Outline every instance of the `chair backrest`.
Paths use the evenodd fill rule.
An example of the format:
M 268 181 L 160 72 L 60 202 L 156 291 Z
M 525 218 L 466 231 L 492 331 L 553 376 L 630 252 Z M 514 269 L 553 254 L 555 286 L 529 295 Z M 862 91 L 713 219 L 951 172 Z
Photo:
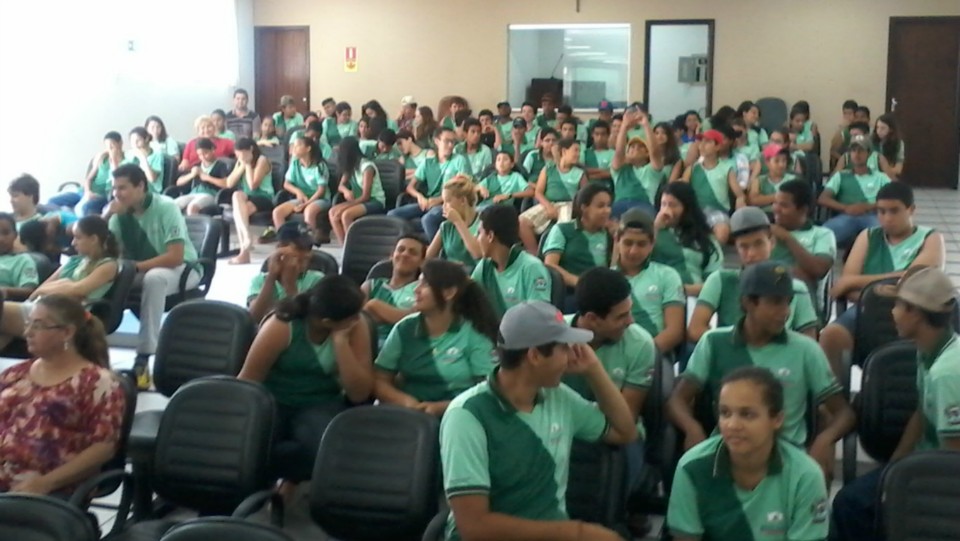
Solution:
M 276 407 L 273 397 L 262 385 L 228 376 L 213 376 L 186 383 L 172 396 L 163 413 L 158 430 L 152 474 L 152 482 L 157 494 L 170 503 L 199 511 L 204 514 L 229 514 L 248 496 L 269 487 L 272 481 L 270 462 Z
M 34 261 L 37 270 L 38 280 L 41 284 L 51 276 L 57 267 L 46 254 L 38 252 L 28 252 L 28 254 Z
M 279 145 L 272 146 L 261 146 L 260 148 L 261 154 L 270 161 L 272 165 L 277 166 L 284 167 L 286 162 L 286 154 L 283 147 Z
M 377 262 L 369 271 L 366 277 L 367 281 L 379 278 L 388 279 L 392 278 L 392 260 L 388 258 Z
M 165 189 L 174 185 L 177 177 L 179 164 L 175 156 L 166 155 L 164 158 L 162 188 Z
M 385 196 L 386 202 L 386 209 L 391 210 L 395 205 L 398 196 L 403 190 L 405 179 L 405 167 L 395 160 L 379 160 L 374 163 L 378 170 Z
M 335 190 L 338 189 L 342 176 L 337 159 L 336 149 L 329 159 L 325 160 L 329 172 L 328 187 L 332 190 L 332 195 L 336 195 Z
M 339 266 L 334 256 L 326 252 L 319 250 L 313 250 L 311 256 L 308 269 L 322 272 L 326 275 L 334 275 L 339 274 Z M 264 273 L 268 271 L 269 259 L 265 259 L 261 266 L 260 272 Z
M 154 380 L 157 390 L 166 396 L 170 396 L 186 382 L 200 377 L 218 375 L 235 376 L 239 373 L 256 332 L 256 326 L 245 309 L 234 304 L 216 301 L 196 300 L 179 304 L 170 311 L 160 330 L 154 368 Z
M 759 125 L 769 133 L 776 129 L 782 127 L 787 123 L 788 118 L 788 108 L 786 103 L 780 98 L 767 97 L 759 99 L 755 102 L 759 109 L 761 114 Z
M 94 302 L 90 307 L 91 313 L 100 319 L 107 335 L 116 331 L 122 321 L 124 309 L 133 286 L 136 275 L 135 262 L 120 259 L 118 263 L 118 271 L 110 288 L 102 299 Z
M 342 267 L 342 274 L 355 280 L 357 284 L 362 283 L 370 270 L 376 263 L 391 256 L 398 238 L 408 230 L 408 225 L 404 220 L 388 216 L 366 216 L 353 223 L 347 232 L 343 248 Z
M 611 529 L 619 531 L 625 529 L 626 519 L 627 475 L 626 456 L 623 448 L 602 443 L 596 443 L 574 440 L 571 448 L 568 483 L 566 493 L 566 503 L 567 511 L 571 519 L 601 524 Z
M 221 219 L 203 215 L 185 216 L 188 235 L 198 254 L 199 262 L 203 268 L 203 275 L 199 287 L 205 294 L 213 280 L 216 268 L 217 256 L 223 223 Z
M 857 315 L 854 336 L 854 343 L 852 360 L 853 364 L 861 366 L 868 355 L 882 345 L 898 340 L 898 334 L 892 316 L 892 309 L 894 305 L 894 297 L 878 295 L 876 288 L 881 285 L 896 283 L 896 279 L 875 281 L 861 290 L 860 297 L 857 306 Z
M 35 496 L 23 494 L 0 494 L 0 539 L 14 541 L 95 541 L 98 537 L 90 518 L 77 507 L 69 504 L 65 500 L 44 496 Z
M 551 303 L 558 309 L 562 311 L 564 308 L 565 300 L 567 293 L 567 288 L 564 282 L 561 274 L 557 269 L 547 266 L 547 269 L 551 277 L 551 284 L 550 295 Z
M 215 539 L 228 539 L 232 541 L 294 541 L 292 537 L 283 531 L 271 526 L 252 522 L 236 518 L 220 517 L 210 517 L 189 520 L 172 527 L 159 541 L 209 541 Z
M 389 406 L 359 406 L 339 414 L 328 426 L 323 436 L 315 464 L 313 478 L 324 481 L 311 483 L 310 510 L 313 519 L 329 536 L 354 541 L 379 541 L 385 539 L 396 541 L 419 540 L 426 527 L 438 510 L 439 490 L 439 423 L 435 417 L 408 409 Z
M 881 463 L 889 461 L 899 442 L 907 423 L 917 408 L 918 394 L 916 385 L 917 363 L 916 358 L 917 352 L 915 344 L 910 341 L 897 341 L 880 347 L 869 355 L 865 363 L 860 394 L 857 399 L 858 409 L 858 434 L 861 445 L 868 456 Z
M 675 385 L 675 374 L 673 364 L 667 359 L 658 354 L 654 367 L 652 384 L 648 392 L 643 406 L 642 415 L 646 435 L 645 448 L 645 464 L 660 471 L 659 481 L 668 485 L 673 480 L 672 462 L 677 450 L 677 437 L 674 425 L 666 420 L 666 405 Z
M 913 453 L 889 466 L 883 474 L 880 516 L 884 540 L 889 541 L 960 541 L 960 515 L 957 511 L 960 506 L 960 453 L 953 451 L 928 451 Z
M 120 436 L 114 456 L 101 466 L 101 471 L 123 470 L 126 466 L 127 452 L 127 446 L 137 406 L 138 391 L 135 383 L 131 378 L 119 373 L 114 373 L 115 378 L 121 386 L 125 399 L 125 404 L 121 426 Z M 113 492 L 119 487 L 121 481 L 117 480 L 97 486 L 95 497 L 100 497 Z

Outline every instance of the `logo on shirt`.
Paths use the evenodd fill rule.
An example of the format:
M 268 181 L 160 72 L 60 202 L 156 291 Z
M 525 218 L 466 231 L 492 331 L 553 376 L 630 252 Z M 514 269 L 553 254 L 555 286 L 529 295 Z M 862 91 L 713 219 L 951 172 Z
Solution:
M 784 368 L 779 368 L 776 373 L 777 377 L 780 378 L 787 378 L 791 375 L 791 371 L 787 368 L 783 367 Z
M 437 348 L 434 348 L 433 353 L 438 362 L 449 363 L 455 362 L 459 359 L 461 352 L 460 348 L 454 347 L 450 347 L 443 351 L 441 351 Z
M 540 277 L 535 280 L 534 285 L 534 289 L 538 291 L 545 291 L 547 288 L 546 278 Z M 510 288 L 510 292 L 513 293 L 513 288 Z
M 828 503 L 826 498 L 822 498 L 813 504 L 811 510 L 812 522 L 816 524 L 824 523 L 827 521 L 828 509 Z
M 781 535 L 786 531 L 786 527 L 784 519 L 784 513 L 780 511 L 772 511 L 767 513 L 765 522 L 761 529 L 764 534 L 771 535 Z
M 944 412 L 946 420 L 948 425 L 955 426 L 960 425 L 960 405 L 953 405 L 947 407 Z
M 654 284 L 649 286 L 645 294 L 645 298 L 649 301 L 655 302 L 661 299 L 660 291 L 658 286 Z

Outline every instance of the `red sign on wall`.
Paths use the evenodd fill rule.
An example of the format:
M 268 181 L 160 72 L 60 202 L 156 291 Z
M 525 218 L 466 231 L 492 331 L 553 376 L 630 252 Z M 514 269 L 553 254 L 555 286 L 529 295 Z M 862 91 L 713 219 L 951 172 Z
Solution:
M 357 55 L 357 47 L 345 47 L 345 59 L 344 68 L 345 72 L 358 72 Z

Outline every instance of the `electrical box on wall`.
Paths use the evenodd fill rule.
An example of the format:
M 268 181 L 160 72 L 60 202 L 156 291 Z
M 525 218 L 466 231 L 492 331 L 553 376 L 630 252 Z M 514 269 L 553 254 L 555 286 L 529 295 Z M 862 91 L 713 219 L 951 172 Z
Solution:
M 690 56 L 680 57 L 678 63 L 678 82 L 683 83 L 696 85 L 701 84 L 706 84 L 708 81 L 707 73 L 708 74 L 709 61 L 707 55 L 692 55 Z

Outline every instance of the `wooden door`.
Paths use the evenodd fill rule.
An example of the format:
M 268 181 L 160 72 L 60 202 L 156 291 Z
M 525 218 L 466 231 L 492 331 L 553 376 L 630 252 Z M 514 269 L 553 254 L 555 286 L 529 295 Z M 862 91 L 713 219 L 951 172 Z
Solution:
M 890 19 L 886 111 L 894 113 L 905 143 L 906 155 L 902 179 L 914 186 L 957 189 L 960 161 L 960 17 L 939 17 L 901 18 L 894 17 Z
M 310 110 L 310 50 L 309 27 L 255 27 L 255 89 L 256 111 L 262 116 L 278 112 L 281 97 L 288 94 L 294 97 L 299 111 L 304 114 Z

